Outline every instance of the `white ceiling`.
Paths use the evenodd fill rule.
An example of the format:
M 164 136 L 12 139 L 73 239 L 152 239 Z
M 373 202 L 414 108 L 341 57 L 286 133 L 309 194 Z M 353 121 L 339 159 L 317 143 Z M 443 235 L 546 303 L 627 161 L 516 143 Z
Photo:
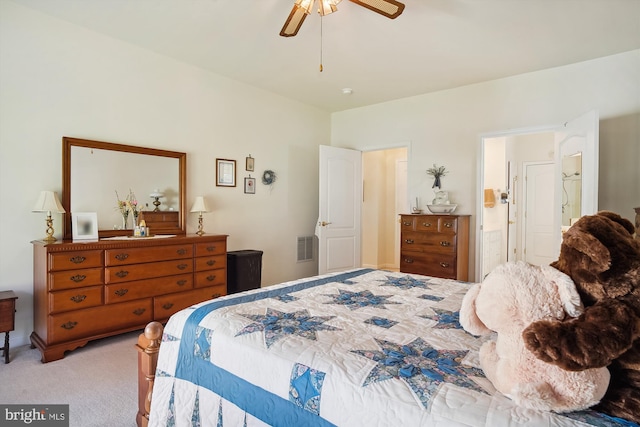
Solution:
M 405 12 L 393 21 L 346 0 L 340 3 L 337 12 L 322 18 L 322 39 L 319 14 L 308 16 L 296 37 L 285 38 L 278 36 L 294 0 L 10 0 L 17 3 L 216 73 L 332 112 L 568 64 L 640 48 L 640 0 L 405 0 Z M 352 88 L 352 95 L 343 95 L 342 88 Z M 321 50 L 324 72 L 319 71 Z

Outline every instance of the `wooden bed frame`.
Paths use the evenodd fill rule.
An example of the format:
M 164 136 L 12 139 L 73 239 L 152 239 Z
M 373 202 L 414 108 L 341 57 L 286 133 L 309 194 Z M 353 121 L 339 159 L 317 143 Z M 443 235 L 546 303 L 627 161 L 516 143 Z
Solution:
M 139 335 L 138 341 L 135 347 L 138 352 L 138 411 L 136 417 L 136 422 L 138 427 L 148 427 L 152 391 L 157 364 L 160 345 L 163 333 L 163 327 L 161 323 L 155 321 L 148 324 L 143 333 Z

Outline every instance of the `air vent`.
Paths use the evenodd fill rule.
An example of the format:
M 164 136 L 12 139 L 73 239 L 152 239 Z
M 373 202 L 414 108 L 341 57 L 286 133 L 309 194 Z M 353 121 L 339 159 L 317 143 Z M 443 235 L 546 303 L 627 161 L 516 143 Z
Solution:
M 313 261 L 313 256 L 314 236 L 306 236 L 302 237 L 297 237 L 297 262 L 308 261 Z

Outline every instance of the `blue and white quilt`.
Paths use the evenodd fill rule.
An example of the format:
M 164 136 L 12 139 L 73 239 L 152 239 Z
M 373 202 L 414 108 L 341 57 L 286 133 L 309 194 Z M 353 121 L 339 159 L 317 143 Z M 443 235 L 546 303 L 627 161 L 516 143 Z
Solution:
M 478 351 L 483 339 L 467 334 L 458 323 L 459 306 L 470 284 L 465 282 L 378 270 L 360 269 L 295 281 L 211 300 L 176 313 L 165 326 L 152 398 L 149 426 L 253 427 L 258 426 L 492 426 L 611 426 L 624 424 L 593 411 L 559 414 L 522 409 L 496 391 L 479 368 Z

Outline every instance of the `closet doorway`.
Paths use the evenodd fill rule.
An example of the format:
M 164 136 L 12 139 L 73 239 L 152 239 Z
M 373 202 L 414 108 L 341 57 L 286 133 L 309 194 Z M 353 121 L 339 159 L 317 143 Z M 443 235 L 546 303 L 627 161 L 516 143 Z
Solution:
M 386 149 L 367 151 L 362 152 L 363 178 L 362 226 L 361 246 L 362 250 L 362 267 L 399 271 L 400 243 L 400 225 L 398 219 L 399 214 L 409 212 L 409 204 L 407 187 L 408 147 L 399 147 Z

